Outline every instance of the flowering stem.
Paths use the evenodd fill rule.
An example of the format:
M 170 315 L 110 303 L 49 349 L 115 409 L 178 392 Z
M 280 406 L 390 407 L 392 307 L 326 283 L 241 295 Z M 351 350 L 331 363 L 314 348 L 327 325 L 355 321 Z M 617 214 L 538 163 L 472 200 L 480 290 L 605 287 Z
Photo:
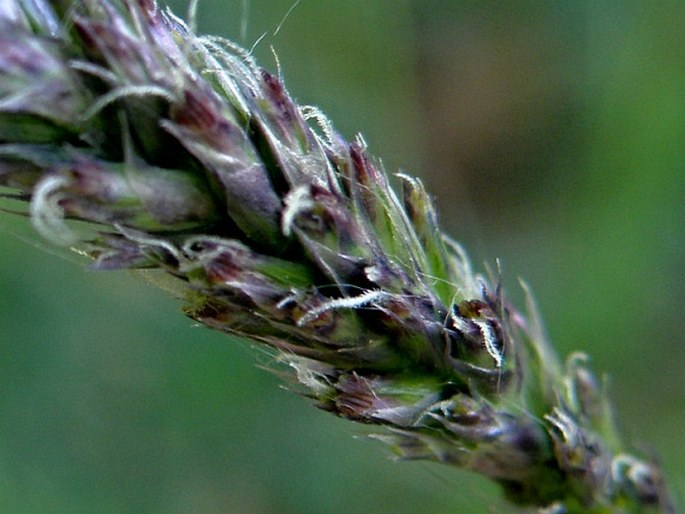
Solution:
M 510 304 L 497 282 L 474 273 L 462 248 L 441 231 L 429 198 L 419 180 L 400 174 L 401 199 L 392 190 L 384 170 L 368 155 L 362 138 L 347 143 L 318 109 L 296 105 L 279 79 L 258 67 L 248 52 L 221 38 L 198 36 L 172 13 L 159 10 L 152 0 L 6 0 L 0 8 L 0 181 L 5 197 L 24 201 L 34 226 L 44 237 L 87 253 L 97 269 L 151 269 L 175 280 L 187 315 L 207 326 L 269 346 L 303 391 L 320 408 L 348 419 L 377 427 L 376 438 L 389 444 L 399 458 L 437 461 L 477 472 L 499 483 L 512 503 L 550 513 L 673 512 L 659 465 L 627 453 L 614 426 L 610 402 L 580 353 L 561 363 L 544 336 L 531 299 L 524 314 Z

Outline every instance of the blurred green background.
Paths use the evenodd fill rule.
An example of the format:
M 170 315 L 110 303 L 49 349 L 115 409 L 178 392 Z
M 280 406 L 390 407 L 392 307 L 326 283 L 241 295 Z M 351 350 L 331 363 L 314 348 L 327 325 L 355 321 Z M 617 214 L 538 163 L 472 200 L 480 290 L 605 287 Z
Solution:
M 263 65 L 275 71 L 274 48 L 290 91 L 301 103 L 321 106 L 347 138 L 360 131 L 390 172 L 400 169 L 422 176 L 434 195 L 446 230 L 466 245 L 478 265 L 500 258 L 511 297 L 521 298 L 516 279 L 524 277 L 535 291 L 551 337 L 562 355 L 578 349 L 592 354 L 594 369 L 607 371 L 626 439 L 648 452 L 659 454 L 676 494 L 685 498 L 685 346 L 683 317 L 685 264 L 685 9 L 683 2 L 593 1 L 502 2 L 417 0 L 301 0 L 274 34 L 294 0 L 200 0 L 200 31 L 224 34 L 248 47 L 266 33 L 254 51 Z M 246 344 L 195 326 L 180 314 L 178 303 L 131 274 L 90 272 L 60 251 L 55 255 L 16 219 L 0 220 L 0 512 L 15 513 L 203 513 L 288 514 L 362 512 L 374 514 L 509 512 L 490 483 L 444 466 L 390 461 L 382 445 L 356 437 L 359 428 L 320 412 L 281 387 L 278 379 L 257 367 L 271 362 L 268 355 Z M 188 6 L 179 0 L 172 5 L 182 15 Z

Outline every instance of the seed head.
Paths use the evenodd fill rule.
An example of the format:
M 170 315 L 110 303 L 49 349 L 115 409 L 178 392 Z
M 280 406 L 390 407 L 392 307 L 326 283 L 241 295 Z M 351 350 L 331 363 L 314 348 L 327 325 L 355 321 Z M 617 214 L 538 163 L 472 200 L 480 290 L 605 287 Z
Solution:
M 377 439 L 387 442 L 401 458 L 434 460 L 475 471 L 501 483 L 512 502 L 567 512 L 634 512 L 633 506 L 669 507 L 658 466 L 625 454 L 617 442 L 605 394 L 579 355 L 573 356 L 564 370 L 544 337 L 531 301 L 526 315 L 514 309 L 500 288 L 498 276 L 488 279 L 474 272 L 462 248 L 440 230 L 431 200 L 419 180 L 400 173 L 401 197 L 395 194 L 381 165 L 369 155 L 362 137 L 347 143 L 317 109 L 296 105 L 280 79 L 258 67 L 249 53 L 220 38 L 198 36 L 170 12 L 161 10 L 150 0 L 75 0 L 66 10 L 59 0 L 7 0 L 0 11 L 0 183 L 12 197 L 27 201 L 30 219 L 41 234 L 56 242 L 80 247 L 99 269 L 154 269 L 176 280 L 188 315 L 204 325 L 269 346 L 300 388 L 317 406 L 336 415 L 378 428 Z M 85 222 L 91 230 L 74 227 L 70 220 Z

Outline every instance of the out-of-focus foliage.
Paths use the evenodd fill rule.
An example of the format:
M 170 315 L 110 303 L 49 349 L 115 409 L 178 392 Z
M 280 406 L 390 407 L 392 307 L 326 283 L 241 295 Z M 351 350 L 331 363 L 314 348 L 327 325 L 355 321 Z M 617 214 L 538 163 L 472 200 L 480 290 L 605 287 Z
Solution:
M 261 63 L 276 71 L 273 46 L 290 91 L 301 103 L 317 103 L 348 137 L 360 130 L 389 171 L 401 167 L 423 176 L 438 205 L 444 227 L 479 259 L 501 258 L 506 285 L 516 297 L 516 277 L 524 277 L 534 288 L 550 333 L 561 354 L 581 349 L 592 354 L 596 368 L 608 371 L 623 428 L 632 440 L 649 442 L 660 455 L 678 496 L 685 494 L 685 450 L 682 446 L 685 349 L 681 311 L 685 261 L 685 8 L 677 1 L 650 8 L 639 2 L 516 2 L 515 7 L 499 2 L 352 0 L 329 2 L 301 0 L 281 25 L 294 0 L 201 0 L 198 18 L 200 31 L 224 34 L 249 47 L 265 32 L 255 51 Z M 0 236 L 0 508 L 4 512 L 298 513 L 477 512 L 504 510 L 489 483 L 446 467 L 388 462 L 376 443 L 354 440 L 350 426 L 311 409 L 305 401 L 278 388 L 278 379 L 255 368 L 255 364 L 269 364 L 269 357 L 225 336 L 192 326 L 175 308 L 174 300 L 134 278 L 85 271 L 80 265 L 21 241 L 37 242 L 21 221 L 3 219 Z M 180 15 L 187 6 L 179 0 L 172 5 Z

